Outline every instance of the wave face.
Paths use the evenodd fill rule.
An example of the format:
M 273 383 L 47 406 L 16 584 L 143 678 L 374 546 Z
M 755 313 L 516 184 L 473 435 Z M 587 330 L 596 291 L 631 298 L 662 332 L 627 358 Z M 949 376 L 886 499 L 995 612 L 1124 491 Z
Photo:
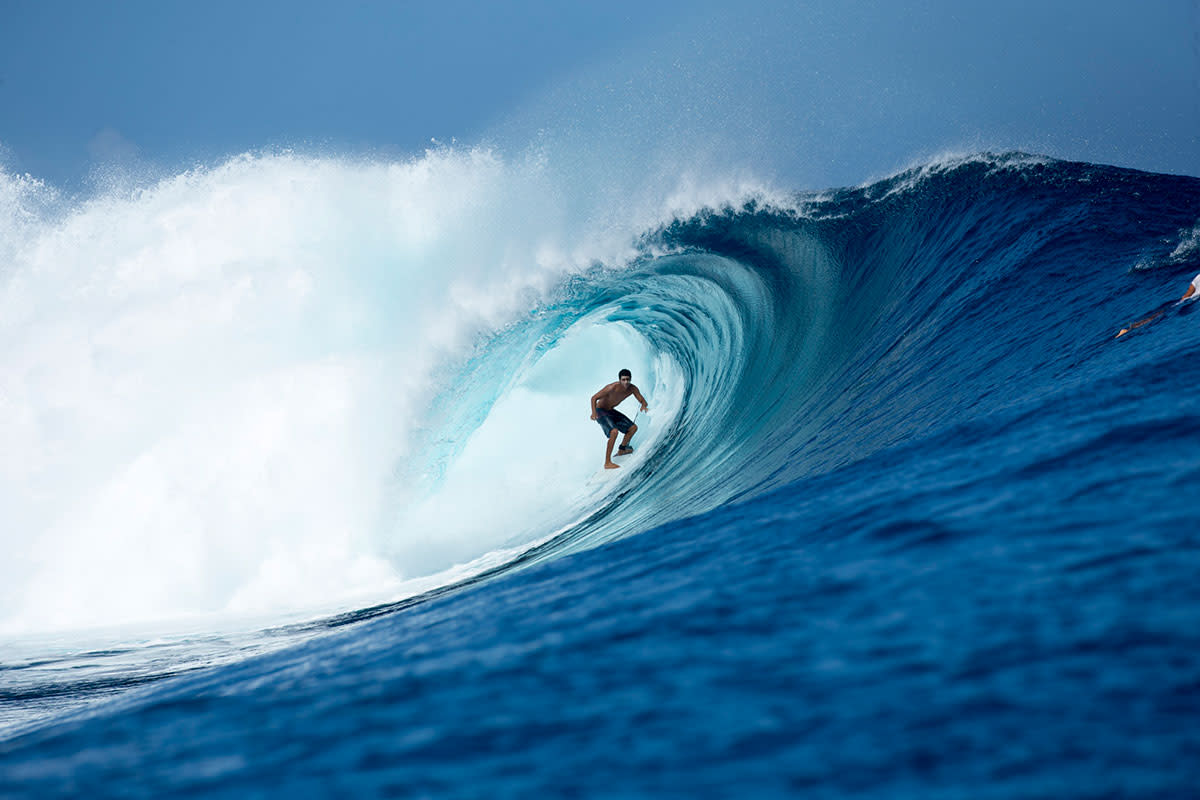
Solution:
M 1027 796 L 1191 791 L 1200 554 L 1186 496 L 1198 476 L 1194 305 L 1174 302 L 1200 267 L 1200 180 L 1008 154 L 940 162 L 861 187 L 797 196 L 720 182 L 622 203 L 619 211 L 573 206 L 541 164 L 508 165 L 488 153 L 438 153 L 410 165 L 352 165 L 281 157 L 242 160 L 135 196 L 62 212 L 40 187 L 8 181 L 13 266 L 4 277 L 5 439 L 5 465 L 3 499 L 19 545 L 1 615 L 10 634 L 189 615 L 199 630 L 222 630 L 251 612 L 272 620 L 228 645 L 179 623 L 112 666 L 112 647 L 28 644 L 7 666 L 10 721 L 58 715 L 0 744 L 0 776 L 33 794 L 110 786 L 137 771 L 148 794 L 274 786 L 334 777 L 358 793 L 529 794 L 538 791 L 691 795 L 721 787 L 824 796 Z M 601 471 L 603 442 L 583 403 L 626 366 L 651 404 L 623 470 Z M 1118 340 L 1118 329 L 1160 306 L 1166 313 Z M 119 742 L 129 759 L 77 758 Z M 119 700 L 63 712 L 112 692 Z

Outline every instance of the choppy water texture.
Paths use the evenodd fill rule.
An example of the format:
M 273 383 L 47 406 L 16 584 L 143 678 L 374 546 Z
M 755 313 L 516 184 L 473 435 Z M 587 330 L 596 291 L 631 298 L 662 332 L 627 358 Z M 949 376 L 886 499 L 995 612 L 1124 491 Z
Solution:
M 1190 495 L 1200 481 L 1200 322 L 1187 302 L 1118 340 L 1120 328 L 1179 296 L 1200 268 L 1200 180 L 1010 155 L 938 163 L 863 187 L 783 199 L 756 195 L 664 218 L 634 233 L 626 255 L 520 281 L 491 326 L 475 322 L 475 336 L 441 339 L 427 403 L 408 407 L 405 457 L 379 458 L 387 489 L 373 496 L 363 550 L 392 599 L 355 604 L 312 622 L 283 620 L 227 634 L 169 629 L 156 640 L 101 650 L 66 635 L 40 646 L 37 631 L 15 632 L 0 674 L 0 698 L 9 727 L 0 742 L 0 785 L 5 795 L 294 796 L 314 791 L 351 795 L 443 796 L 1186 797 L 1200 784 L 1200 535 Z M 599 472 L 603 440 L 583 414 L 586 398 L 628 364 L 651 403 L 637 452 L 618 475 Z M 237 610 L 250 579 L 195 602 L 195 611 Z M 73 517 L 103 527 L 103 503 Z M 55 570 L 23 593 L 53 592 Z M 30 527 L 54 514 L 25 506 Z

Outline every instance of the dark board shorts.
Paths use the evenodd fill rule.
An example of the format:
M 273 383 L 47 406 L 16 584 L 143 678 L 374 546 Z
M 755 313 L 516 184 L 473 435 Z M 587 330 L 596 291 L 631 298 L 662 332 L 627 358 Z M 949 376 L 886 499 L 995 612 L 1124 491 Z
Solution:
M 631 420 L 620 412 L 613 409 L 596 409 L 597 421 L 602 428 L 605 436 L 608 437 L 614 428 L 623 433 L 627 433 L 633 424 Z

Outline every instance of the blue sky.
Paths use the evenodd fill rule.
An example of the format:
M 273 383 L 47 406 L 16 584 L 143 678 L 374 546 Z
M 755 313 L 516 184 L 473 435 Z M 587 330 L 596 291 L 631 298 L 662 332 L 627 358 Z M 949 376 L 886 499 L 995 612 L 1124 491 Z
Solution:
M 990 6 L 935 0 L 905 3 L 765 2 L 742 5 L 697 0 L 685 3 L 568 3 L 534 0 L 506 3 L 126 2 L 116 3 L 0 1 L 0 145 L 4 167 L 68 186 L 83 184 L 92 170 L 114 162 L 167 172 L 250 150 L 281 148 L 401 157 L 421 152 L 433 138 L 516 151 L 545 136 L 616 159 L 642 159 L 672 149 L 675 163 L 701 152 L 709 162 L 747 166 L 797 189 L 856 183 L 947 152 L 1017 149 L 1157 171 L 1200 175 L 1200 3 L 1184 0 L 1002 3 Z

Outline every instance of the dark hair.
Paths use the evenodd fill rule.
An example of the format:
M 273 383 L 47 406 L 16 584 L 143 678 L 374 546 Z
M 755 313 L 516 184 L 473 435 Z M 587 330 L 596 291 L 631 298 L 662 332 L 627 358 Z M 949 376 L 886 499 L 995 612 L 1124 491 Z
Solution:
M 618 375 L 618 379 L 628 376 L 631 378 L 632 377 L 631 372 L 627 369 L 621 369 Z

